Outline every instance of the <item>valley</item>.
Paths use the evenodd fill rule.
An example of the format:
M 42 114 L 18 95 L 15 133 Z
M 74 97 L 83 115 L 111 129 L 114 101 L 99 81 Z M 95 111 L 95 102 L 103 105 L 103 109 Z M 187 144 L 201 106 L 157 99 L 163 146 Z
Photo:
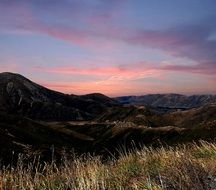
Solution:
M 60 157 L 63 150 L 70 152 L 72 150 L 78 154 L 87 153 L 106 156 L 114 155 L 118 156 L 118 149 L 122 147 L 129 150 L 134 146 L 140 148 L 143 146 L 160 146 L 163 144 L 172 145 L 184 142 L 203 140 L 213 140 L 216 132 L 216 103 L 212 102 L 212 99 L 201 106 L 181 111 L 181 110 L 169 112 L 161 113 L 151 106 L 141 105 L 127 105 L 105 96 L 101 94 L 91 94 L 82 96 L 68 95 L 47 89 L 31 81 L 20 75 L 11 73 L 2 73 L 0 76 L 0 86 L 1 90 L 0 103 L 1 107 L 0 116 L 0 142 L 1 146 L 0 150 L 2 159 L 7 162 L 16 157 L 20 153 L 25 153 L 30 158 L 36 154 L 40 154 L 45 160 L 50 160 L 52 155 L 50 147 L 54 147 L 56 156 Z

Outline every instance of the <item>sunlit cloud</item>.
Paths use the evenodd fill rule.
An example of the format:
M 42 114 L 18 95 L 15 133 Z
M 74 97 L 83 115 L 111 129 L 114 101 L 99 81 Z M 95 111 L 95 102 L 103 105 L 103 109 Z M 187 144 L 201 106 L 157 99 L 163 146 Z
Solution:
M 196 77 L 204 79 L 208 86 L 208 81 L 215 81 L 216 63 L 216 43 L 215 39 L 216 27 L 215 21 L 216 17 L 215 13 L 208 14 L 204 16 L 202 15 L 192 22 L 183 23 L 175 22 L 171 25 L 160 29 L 156 28 L 149 29 L 144 21 L 135 27 L 131 22 L 138 17 L 144 17 L 144 13 L 139 12 L 139 15 L 132 15 L 137 11 L 132 12 L 124 7 L 130 2 L 126 0 L 112 0 L 74 1 L 62 0 L 46 1 L 40 0 L 36 1 L 30 0 L 8 1 L 0 1 L 0 34 L 7 34 L 0 39 L 6 44 L 0 46 L 4 51 L 1 52 L 0 57 L 5 57 L 11 54 L 17 54 L 22 58 L 18 61 L 16 60 L 10 63 L 4 60 L 0 64 L 0 71 L 22 72 L 27 74 L 32 73 L 35 78 L 39 75 L 56 77 L 60 75 L 65 77 L 73 76 L 75 81 L 79 81 L 84 76 L 88 76 L 80 82 L 67 83 L 65 80 L 60 83 L 47 83 L 44 77 L 45 85 L 66 92 L 83 93 L 95 90 L 110 94 L 126 93 L 130 91 L 136 93 L 143 93 L 138 89 L 143 88 L 148 89 L 148 92 L 168 91 L 172 88 L 177 90 L 177 87 L 164 84 L 166 83 L 170 84 L 180 76 L 191 75 L 190 80 L 194 81 Z M 34 55 L 38 53 L 34 51 L 34 41 L 39 39 L 42 35 L 43 39 L 48 39 L 56 45 L 58 51 L 54 51 L 48 40 L 45 42 L 41 40 L 39 44 L 40 48 L 46 50 L 49 55 L 45 54 L 40 56 L 40 61 L 34 59 Z M 32 33 L 32 44 L 25 43 L 25 45 L 19 42 L 19 46 L 23 49 L 31 50 L 31 55 L 20 53 L 19 49 L 15 49 L 16 40 L 21 35 L 31 37 Z M 152 55 L 146 58 L 142 55 L 143 49 L 156 50 L 160 51 L 162 55 Z M 76 58 L 70 59 L 74 54 L 73 48 L 77 48 L 77 52 L 83 56 L 77 62 L 73 62 Z M 130 51 L 135 51 L 139 48 L 139 52 L 133 58 L 126 54 Z M 174 63 L 170 57 L 175 58 L 182 58 L 183 62 Z M 65 45 L 70 49 L 66 54 L 62 47 Z M 140 0 L 140 6 L 133 6 L 138 9 L 145 5 Z M 56 57 L 57 53 L 59 57 L 58 61 L 50 56 Z M 169 80 L 165 80 L 167 76 L 173 76 Z M 154 21 L 160 25 L 160 17 L 159 20 Z M 63 57 L 67 54 L 71 54 L 71 56 Z M 87 81 L 94 77 L 94 81 Z M 16 37 L 11 40 L 10 36 Z M 130 17 L 130 22 L 126 20 Z M 25 64 L 21 61 L 25 59 Z M 38 36 L 34 39 L 33 36 Z M 136 81 L 143 81 L 139 83 Z M 214 86 L 211 87 L 216 90 Z
M 71 75 L 75 74 L 84 75 L 93 75 L 104 76 L 106 79 L 102 81 L 97 82 L 97 84 L 104 82 L 113 81 L 118 81 L 131 80 L 152 76 L 159 76 L 160 72 L 158 69 L 151 67 L 141 67 L 135 64 L 133 65 L 136 66 L 132 68 L 132 67 L 128 65 L 122 66 L 124 65 L 113 67 L 115 66 L 109 67 L 104 67 L 106 66 L 100 67 L 83 68 L 77 67 L 47 67 L 49 68 L 41 67 L 34 67 L 33 70 L 39 72 L 53 73 Z
M 0 19 L 4 27 L 14 28 L 36 32 L 69 42 L 81 45 L 87 45 L 98 46 L 97 38 L 102 38 L 107 39 L 107 43 L 111 40 L 117 40 L 134 45 L 139 45 L 161 49 L 170 55 L 181 57 L 186 57 L 200 64 L 215 64 L 216 54 L 216 41 L 208 39 L 216 32 L 216 25 L 213 21 L 215 20 L 216 16 L 213 15 L 209 18 L 201 22 L 190 24 L 190 23 L 177 26 L 173 26 L 168 29 L 160 31 L 152 30 L 126 28 L 121 26 L 112 25 L 112 16 L 114 8 L 125 2 L 121 1 L 112 2 L 101 1 L 101 5 L 99 4 L 92 7 L 92 12 L 88 12 L 88 10 L 78 2 L 75 3 L 64 1 L 67 6 L 63 6 L 57 0 L 53 5 L 49 3 L 50 7 L 59 12 L 59 11 L 64 15 L 60 15 L 64 21 L 68 16 L 72 23 L 79 20 L 82 24 L 86 24 L 86 27 L 79 25 L 57 22 L 53 23 L 42 20 L 38 14 L 30 7 L 30 1 L 25 0 L 20 3 L 14 2 L 6 3 L 6 1 L 1 2 L 0 12 L 4 15 L 3 19 Z M 83 11 L 87 11 L 85 16 L 80 15 L 78 10 Z M 32 2 L 34 4 L 38 6 L 43 4 L 40 0 L 38 3 Z M 95 21 L 93 27 L 91 27 L 91 20 Z M 72 13 L 71 14 L 71 9 L 77 10 Z M 103 6 L 107 5 L 107 11 Z

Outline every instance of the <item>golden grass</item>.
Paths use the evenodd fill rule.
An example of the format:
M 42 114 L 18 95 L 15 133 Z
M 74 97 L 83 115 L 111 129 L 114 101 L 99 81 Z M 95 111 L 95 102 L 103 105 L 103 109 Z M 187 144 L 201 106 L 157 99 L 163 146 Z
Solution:
M 195 144 L 186 145 L 182 145 L 178 147 L 160 148 L 156 149 L 148 148 L 144 148 L 139 151 L 135 151 L 128 153 L 122 152 L 122 155 L 117 159 L 111 159 L 104 163 L 100 157 L 85 156 L 71 160 L 67 160 L 64 156 L 61 164 L 57 166 L 55 162 L 49 163 L 42 163 L 35 158 L 34 163 L 24 164 L 23 159 L 21 155 L 15 168 L 11 166 L 1 168 L 0 173 L 0 189 L 5 190 L 90 190 L 119 190 L 123 189 L 144 190 L 180 189 L 184 190 L 195 189 L 199 190 L 206 189 L 216 189 L 216 143 L 201 142 L 199 145 Z

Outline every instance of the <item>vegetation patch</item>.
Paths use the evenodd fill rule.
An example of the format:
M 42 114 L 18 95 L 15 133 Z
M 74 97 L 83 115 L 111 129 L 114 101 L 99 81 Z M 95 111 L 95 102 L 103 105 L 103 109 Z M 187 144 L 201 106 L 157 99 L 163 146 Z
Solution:
M 58 190 L 67 189 L 80 190 L 93 189 L 97 190 L 106 189 L 116 190 L 123 189 L 141 190 L 145 189 L 150 190 L 175 189 L 216 189 L 216 144 L 202 141 L 198 144 L 187 144 L 175 147 L 163 147 L 155 149 L 145 147 L 141 150 L 134 151 L 129 153 L 122 152 L 120 157 L 115 159 L 113 158 L 105 162 L 99 157 L 88 155 L 71 159 L 63 158 L 61 164 L 57 164 L 54 160 L 52 163 L 42 163 L 38 160 L 33 163 L 24 163 L 24 157 L 20 156 L 16 167 L 8 166 L 1 166 L 0 173 L 0 189 L 5 190 L 11 189 L 14 190 Z

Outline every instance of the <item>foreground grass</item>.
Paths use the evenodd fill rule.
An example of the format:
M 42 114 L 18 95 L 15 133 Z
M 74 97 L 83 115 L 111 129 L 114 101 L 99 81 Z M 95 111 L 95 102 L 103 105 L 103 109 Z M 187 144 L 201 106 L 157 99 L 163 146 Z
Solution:
M 62 164 L 58 166 L 54 163 L 40 163 L 36 158 L 32 163 L 24 164 L 22 156 L 21 155 L 16 167 L 2 167 L 0 171 L 0 189 L 5 190 L 44 190 L 48 189 L 55 190 L 102 190 L 109 189 L 113 190 L 118 189 L 144 189 L 149 190 L 176 189 L 180 189 L 184 190 L 189 189 L 195 189 L 199 190 L 206 189 L 216 189 L 216 143 L 201 142 L 199 145 L 193 144 L 172 148 L 161 148 L 157 149 L 145 148 L 139 151 L 134 151 L 130 153 L 124 153 L 117 159 L 112 159 L 105 163 L 103 163 L 100 157 L 94 157 L 88 156 L 71 160 L 63 159 Z

